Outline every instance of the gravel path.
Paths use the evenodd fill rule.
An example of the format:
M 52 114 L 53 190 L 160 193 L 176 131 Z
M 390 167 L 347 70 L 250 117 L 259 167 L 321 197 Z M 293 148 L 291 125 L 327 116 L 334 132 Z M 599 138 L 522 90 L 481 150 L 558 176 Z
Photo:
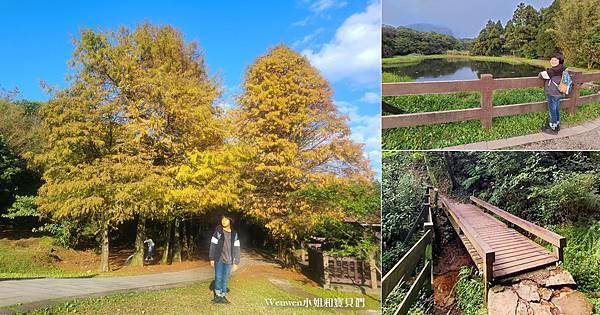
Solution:
M 45 305 L 57 301 L 94 296 L 101 296 L 113 293 L 129 291 L 139 291 L 181 286 L 195 282 L 212 280 L 214 276 L 213 267 L 207 266 L 202 268 L 196 268 L 183 271 L 159 273 L 133 276 L 124 276 L 62 279 L 50 278 L 0 281 L 0 314 L 9 314 L 13 312 L 7 306 L 19 304 Z M 264 263 L 266 261 L 254 252 L 242 251 L 240 269 L 236 273 L 250 265 Z
M 511 149 L 520 150 L 596 150 L 600 149 L 600 128 L 596 128 L 596 129 L 576 135 L 563 138 L 549 140 L 512 147 Z

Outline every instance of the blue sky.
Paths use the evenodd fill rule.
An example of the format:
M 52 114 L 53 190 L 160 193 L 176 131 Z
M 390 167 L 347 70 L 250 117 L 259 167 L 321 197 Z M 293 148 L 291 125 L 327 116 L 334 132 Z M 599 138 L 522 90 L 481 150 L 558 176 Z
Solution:
M 541 7 L 548 7 L 552 2 L 552 0 L 456 0 L 452 1 L 442 0 L 383 0 L 383 6 L 382 15 L 383 23 L 394 26 L 398 26 L 419 23 L 428 23 L 447 27 L 451 29 L 456 36 L 474 38 L 485 25 L 489 19 L 502 21 L 503 25 L 511 18 L 518 4 L 522 2 L 533 5 L 537 10 Z
M 52 86 L 65 87 L 65 76 L 70 72 L 66 64 L 73 51 L 72 40 L 82 28 L 115 29 L 121 26 L 131 26 L 144 21 L 159 24 L 170 24 L 179 29 L 188 41 L 197 41 L 205 53 L 206 61 L 211 72 L 221 76 L 228 96 L 236 94 L 245 69 L 256 57 L 265 53 L 269 47 L 283 42 L 307 56 L 332 84 L 335 93 L 334 100 L 342 112 L 348 116 L 353 139 L 365 145 L 365 153 L 379 174 L 380 168 L 379 86 L 380 80 L 380 20 L 381 12 L 379 0 L 303 0 L 281 1 L 182 1 L 172 2 L 148 0 L 144 1 L 34 1 L 2 0 L 0 4 L 0 88 L 11 90 L 16 87 L 20 90 L 20 97 L 33 100 L 48 100 L 40 86 L 41 80 Z M 231 103 L 231 98 L 222 101 Z

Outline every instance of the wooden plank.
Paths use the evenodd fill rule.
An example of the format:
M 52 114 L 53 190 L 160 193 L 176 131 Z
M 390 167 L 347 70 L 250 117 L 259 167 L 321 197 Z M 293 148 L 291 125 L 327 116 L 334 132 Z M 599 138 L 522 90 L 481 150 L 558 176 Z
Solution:
M 391 83 L 382 83 L 382 96 L 398 96 L 405 95 L 428 94 L 449 93 L 453 92 L 474 91 L 479 91 L 481 84 L 480 80 L 462 80 L 460 81 L 447 81 L 425 82 L 413 82 Z
M 595 81 L 600 80 L 600 72 L 596 72 L 594 73 L 586 73 L 581 75 L 581 82 L 579 82 L 579 83 Z
M 585 96 L 581 96 L 579 97 L 577 102 L 577 106 L 579 106 L 593 102 L 600 101 L 600 93 L 596 94 L 594 94 Z
M 514 268 L 519 266 L 523 266 L 527 265 L 528 266 L 538 262 L 543 261 L 550 259 L 554 261 L 556 261 L 557 260 L 553 257 L 549 255 L 539 255 L 541 256 L 537 256 L 524 259 L 507 263 L 504 263 L 497 266 L 495 266 L 497 271 L 500 271 L 505 269 Z
M 520 88 L 539 87 L 543 87 L 545 81 L 536 77 L 522 77 L 520 78 L 505 78 L 495 79 L 493 87 L 495 89 L 509 89 Z
M 472 108 L 470 109 L 463 109 L 443 111 L 417 113 L 398 115 L 389 115 L 381 117 L 382 125 L 382 129 L 427 125 L 474 120 L 480 118 L 480 108 Z
M 560 246 L 565 238 L 557 234 L 532 223 L 522 219 L 505 211 L 478 198 L 471 195 L 470 199 L 477 204 L 491 212 L 531 233 L 556 246 Z
M 502 269 L 494 272 L 494 277 L 498 278 L 503 277 L 509 276 L 515 274 L 525 272 L 530 270 L 544 267 L 553 264 L 558 260 L 555 258 L 547 258 L 544 260 L 542 260 L 523 265 L 516 266 L 509 268 Z
M 394 314 L 407 314 L 409 310 L 414 302 L 418 297 L 419 293 L 427 280 L 431 281 L 430 276 L 431 261 L 427 261 L 424 267 L 419 274 L 417 278 L 409 290 L 399 307 Z
M 494 241 L 508 240 L 513 239 L 519 239 L 521 238 L 513 233 L 510 234 L 506 234 L 495 237 L 493 236 L 486 236 L 481 238 L 483 238 L 487 241 L 485 242 L 491 243 Z
M 494 117 L 500 117 L 517 115 L 527 113 L 545 111 L 547 110 L 547 102 L 535 102 L 533 103 L 527 103 L 515 104 L 499 106 L 494 106 L 492 112 Z
M 534 252 L 527 252 L 517 253 L 513 256 L 497 256 L 497 258 L 495 262 L 494 263 L 495 266 L 499 266 L 505 264 L 510 263 L 524 259 L 543 256 L 546 256 L 546 253 L 537 251 L 532 251 Z
M 494 249 L 496 251 L 500 251 L 510 249 L 525 248 L 529 247 L 533 247 L 535 246 L 530 243 L 524 242 L 520 243 L 510 244 L 496 246 Z
M 418 263 L 420 259 L 425 253 L 425 248 L 431 241 L 433 232 L 429 229 L 420 239 L 398 262 L 382 279 L 382 297 L 384 301 L 387 296 L 406 274 L 414 269 Z

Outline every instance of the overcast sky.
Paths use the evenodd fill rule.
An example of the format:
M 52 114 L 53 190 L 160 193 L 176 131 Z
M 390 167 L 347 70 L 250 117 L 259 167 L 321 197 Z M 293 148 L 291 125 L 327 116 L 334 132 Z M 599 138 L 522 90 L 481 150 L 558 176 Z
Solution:
M 522 2 L 533 5 L 537 9 L 544 7 L 548 7 L 552 2 L 552 0 L 459 0 L 452 1 L 442 0 L 383 0 L 383 23 L 388 25 L 397 26 L 419 23 L 428 23 L 450 28 L 454 33 L 455 36 L 472 38 L 477 36 L 479 32 L 485 25 L 489 19 L 502 21 L 503 25 L 511 18 L 518 4 Z

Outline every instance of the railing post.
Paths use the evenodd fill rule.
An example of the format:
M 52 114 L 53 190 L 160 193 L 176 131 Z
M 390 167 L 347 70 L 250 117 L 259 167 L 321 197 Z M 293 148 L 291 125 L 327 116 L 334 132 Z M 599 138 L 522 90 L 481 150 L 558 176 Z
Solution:
M 427 282 L 427 286 L 429 289 L 433 289 L 433 240 L 434 234 L 433 223 L 431 222 L 426 222 L 424 225 L 424 230 L 426 234 L 428 232 L 426 231 L 431 231 L 431 238 L 428 245 L 427 246 L 426 245 L 424 259 L 425 257 L 425 262 L 429 261 L 431 262 L 430 266 L 430 270 L 428 271 L 428 275 L 429 281 Z
M 484 259 L 483 264 L 484 288 L 484 302 L 487 306 L 487 300 L 489 285 L 493 279 L 493 265 L 495 258 L 495 252 L 486 252 L 484 257 L 482 258 Z
M 480 96 L 480 104 L 481 112 L 480 119 L 481 123 L 484 128 L 488 129 L 492 127 L 493 115 L 493 78 L 492 74 L 482 74 L 480 78 L 481 83 Z
M 323 254 L 323 269 L 324 283 L 324 287 L 325 289 L 329 289 L 330 288 L 330 284 L 329 267 L 328 268 L 329 262 L 329 256 L 327 256 L 324 252 Z
M 568 114 L 572 116 L 576 114 L 577 112 L 577 105 L 578 99 L 580 95 L 580 89 L 581 85 L 582 73 L 581 71 L 574 71 L 570 73 L 573 81 L 573 89 L 570 96 L 569 97 L 569 102 L 565 105 L 568 105 L 566 107 Z
M 377 290 L 378 286 L 377 276 L 376 261 L 374 258 L 373 256 L 369 257 L 370 274 L 371 280 L 371 287 L 373 290 Z
M 563 262 L 564 254 L 564 249 L 566 246 L 566 238 L 562 237 L 564 238 L 559 239 L 559 246 L 553 246 L 553 251 L 555 256 L 558 258 L 559 262 Z

